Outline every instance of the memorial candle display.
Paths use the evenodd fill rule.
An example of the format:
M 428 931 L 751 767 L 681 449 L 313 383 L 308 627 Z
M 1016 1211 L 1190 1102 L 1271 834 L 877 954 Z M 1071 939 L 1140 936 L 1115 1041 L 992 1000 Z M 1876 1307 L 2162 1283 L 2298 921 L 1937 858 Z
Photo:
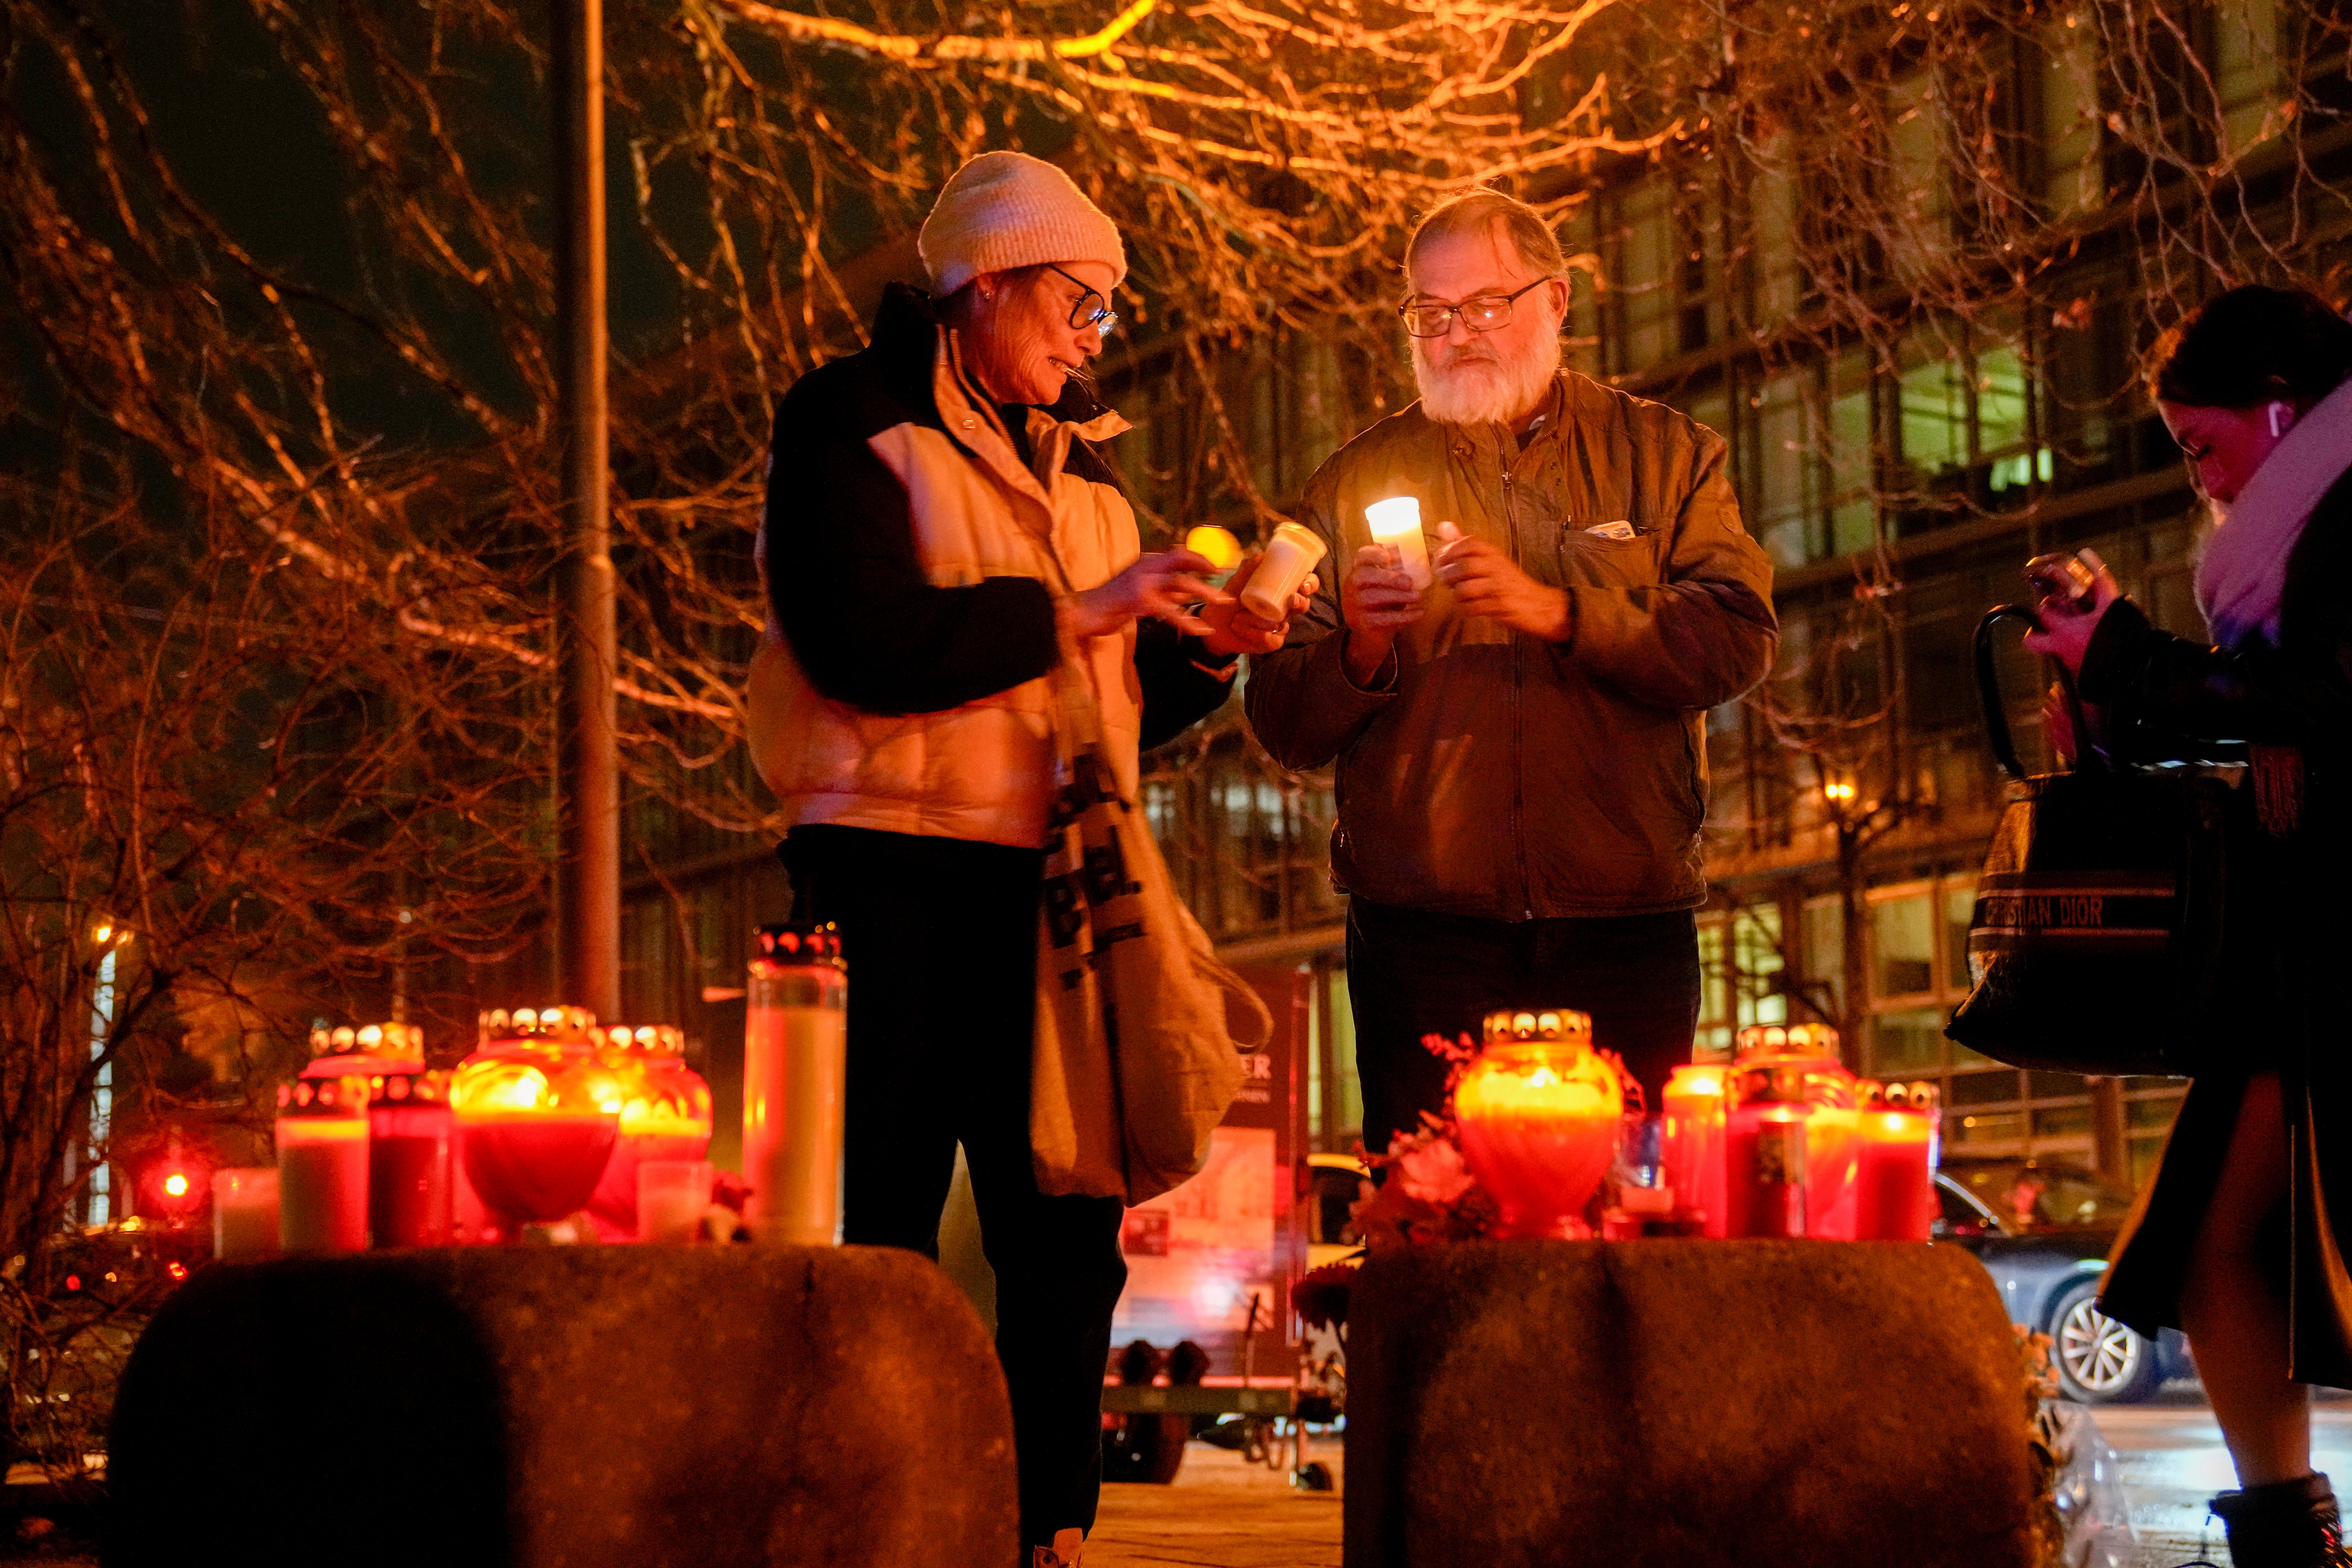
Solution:
M 1860 1138 L 1855 1184 L 1855 1236 L 1861 1239 L 1927 1241 L 1935 1212 L 1933 1136 L 1937 1091 L 1932 1084 L 1864 1084 L 1859 1117 Z
M 1407 496 L 1374 502 L 1365 508 L 1366 523 L 1374 542 L 1395 547 L 1399 555 L 1399 565 L 1412 579 L 1415 589 L 1427 589 L 1433 578 L 1417 498 Z
M 1616 1067 L 1591 1048 L 1589 1016 L 1564 1010 L 1490 1013 L 1483 1022 L 1484 1047 L 1456 1084 L 1453 1102 L 1464 1160 L 1501 1214 L 1501 1235 L 1525 1237 L 1582 1237 L 1590 1234 L 1581 1215 L 1614 1158 L 1625 1100 Z
M 368 1245 L 369 1127 L 367 1079 L 355 1077 L 305 1078 L 280 1087 L 275 1132 L 278 1151 L 279 1246 L 287 1252 L 342 1252 L 364 1250 Z
M 310 1044 L 314 1058 L 303 1077 L 364 1076 L 369 1085 L 369 1229 L 376 1247 L 442 1246 L 450 1242 L 452 1224 L 452 1123 L 446 1101 L 449 1074 L 426 1066 L 421 1027 L 398 1022 L 313 1030 Z
M 620 1084 L 621 1110 L 616 1145 L 586 1209 L 602 1239 L 612 1243 L 639 1239 L 639 1162 L 698 1162 L 708 1148 L 712 1130 L 711 1098 L 708 1083 L 684 1062 L 684 1033 L 674 1026 L 609 1025 L 593 1031 L 604 1041 L 598 1055 Z
M 1709 1064 L 1685 1064 L 1673 1068 L 1662 1095 L 1665 1181 L 1674 1192 L 1677 1214 L 1701 1219 L 1705 1237 L 1720 1237 L 1726 1235 L 1725 1191 L 1726 1067 Z
M 846 972 L 838 931 L 829 924 L 763 926 L 750 967 L 745 1047 L 741 1149 L 744 1175 L 751 1189 L 745 1217 L 759 1240 L 800 1245 L 833 1245 L 839 1234 L 845 1079 Z
M 278 1170 L 275 1167 L 233 1168 L 215 1171 L 211 1177 L 215 1257 L 219 1261 L 240 1261 L 273 1256 L 279 1250 Z
M 450 1102 L 463 1169 L 477 1195 L 510 1238 L 524 1223 L 562 1220 L 580 1210 L 596 1190 L 616 1142 L 622 1104 L 621 1083 L 596 1057 L 593 1016 L 582 1008 L 556 1007 L 493 1011 L 480 1016 L 481 1047 L 458 1067 L 450 1084 Z

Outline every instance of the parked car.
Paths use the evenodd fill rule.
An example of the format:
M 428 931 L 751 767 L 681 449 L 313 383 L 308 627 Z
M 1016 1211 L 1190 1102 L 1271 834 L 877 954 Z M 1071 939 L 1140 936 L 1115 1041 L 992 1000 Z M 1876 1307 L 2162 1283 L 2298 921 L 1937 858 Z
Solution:
M 1941 1211 L 1932 1228 L 1937 1240 L 1969 1248 L 1986 1266 L 2012 1321 L 2051 1335 L 2053 1369 L 2066 1396 L 2087 1405 L 2144 1401 L 2172 1377 L 2195 1375 L 2181 1335 L 2167 1329 L 2153 1342 L 2099 1311 L 2095 1297 L 2108 1252 L 2132 1201 L 2130 1195 L 2082 1168 L 2059 1162 L 1957 1157 L 1945 1159 L 1936 1180 Z

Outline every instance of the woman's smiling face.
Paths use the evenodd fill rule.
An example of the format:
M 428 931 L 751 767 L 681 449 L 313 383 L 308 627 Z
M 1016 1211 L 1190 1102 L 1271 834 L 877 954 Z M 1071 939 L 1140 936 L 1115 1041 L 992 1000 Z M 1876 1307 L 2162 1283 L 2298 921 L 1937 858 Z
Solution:
M 992 397 L 1007 404 L 1050 405 L 1060 397 L 1068 376 L 1102 351 L 1102 338 L 1094 325 L 1072 326 L 1081 302 L 1107 307 L 1114 276 L 1112 267 L 1102 261 L 1071 261 L 1021 273 L 992 273 L 975 280 L 979 290 L 965 333 L 964 351 L 973 374 Z

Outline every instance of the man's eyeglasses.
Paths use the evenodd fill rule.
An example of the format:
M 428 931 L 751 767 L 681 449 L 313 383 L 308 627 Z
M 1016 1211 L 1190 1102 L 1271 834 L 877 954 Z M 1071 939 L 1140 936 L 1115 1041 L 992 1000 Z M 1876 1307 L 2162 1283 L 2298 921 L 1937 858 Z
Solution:
M 1096 330 L 1099 338 L 1108 339 L 1117 328 L 1118 319 L 1108 301 L 1099 292 L 1054 264 L 1047 263 L 1048 268 L 1085 291 L 1073 306 L 1068 318 L 1068 324 L 1076 330 L 1091 326 Z
M 1540 278 L 1508 295 L 1484 295 L 1466 300 L 1454 306 L 1409 300 L 1397 307 L 1410 335 L 1422 338 L 1435 338 L 1446 335 L 1454 319 L 1458 313 L 1466 328 L 1475 332 L 1493 331 L 1509 323 L 1514 300 L 1553 279 Z

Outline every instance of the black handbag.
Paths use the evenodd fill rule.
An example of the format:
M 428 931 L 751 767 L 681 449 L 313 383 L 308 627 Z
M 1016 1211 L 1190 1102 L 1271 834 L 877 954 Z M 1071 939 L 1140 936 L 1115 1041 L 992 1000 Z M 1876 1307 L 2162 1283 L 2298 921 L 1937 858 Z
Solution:
M 2083 743 L 2077 771 L 2027 777 L 2015 753 L 1996 682 L 1991 633 L 2002 619 L 2034 619 L 2030 608 L 2013 605 L 1993 608 L 1979 623 L 1973 640 L 1976 674 L 1994 757 L 2011 779 L 1978 888 L 1967 948 L 1972 988 L 1946 1028 L 1950 1039 L 2011 1066 L 2098 1075 L 2193 1076 L 2223 1030 L 2230 950 L 2225 926 L 2231 834 L 2231 790 L 2209 775 L 2116 766 Z M 2076 735 L 2088 739 L 2076 707 Z

